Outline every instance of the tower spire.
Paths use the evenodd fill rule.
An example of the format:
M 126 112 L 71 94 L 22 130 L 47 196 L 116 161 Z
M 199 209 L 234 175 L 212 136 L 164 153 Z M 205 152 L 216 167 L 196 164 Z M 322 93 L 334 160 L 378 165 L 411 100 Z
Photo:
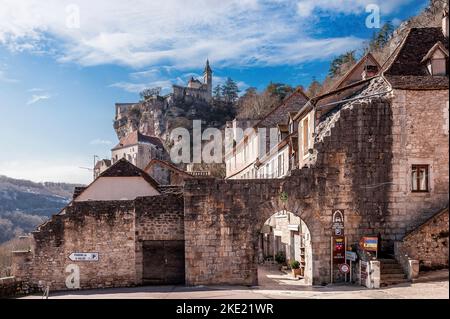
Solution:
M 207 58 L 205 67 L 204 72 L 204 74 L 208 73 L 212 73 L 212 71 L 210 67 L 209 58 L 208 60 Z

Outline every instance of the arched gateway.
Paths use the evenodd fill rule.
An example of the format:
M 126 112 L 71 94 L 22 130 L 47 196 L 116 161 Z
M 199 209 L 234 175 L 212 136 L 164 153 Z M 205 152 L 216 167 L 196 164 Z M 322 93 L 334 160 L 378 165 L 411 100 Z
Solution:
M 326 213 L 322 214 L 318 211 L 316 179 L 311 170 L 303 169 L 294 176 L 281 180 L 244 180 L 238 181 L 207 179 L 189 181 L 184 189 L 185 213 L 186 284 L 190 285 L 211 284 L 234 284 L 257 285 L 261 229 L 269 218 L 276 212 L 287 211 L 300 218 L 308 228 L 311 235 L 312 265 L 312 283 L 317 284 L 328 282 L 329 276 L 329 243 L 331 232 L 327 227 L 329 218 Z

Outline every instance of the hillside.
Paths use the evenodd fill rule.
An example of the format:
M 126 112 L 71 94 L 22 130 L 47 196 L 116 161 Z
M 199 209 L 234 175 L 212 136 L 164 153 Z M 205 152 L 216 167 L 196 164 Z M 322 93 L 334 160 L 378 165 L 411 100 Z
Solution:
M 74 187 L 78 185 L 59 183 L 35 183 L 30 181 L 15 179 L 4 176 L 0 176 L 0 243 L 8 240 L 19 234 L 26 233 L 31 231 L 50 216 L 56 213 L 66 205 L 70 200 L 72 196 Z

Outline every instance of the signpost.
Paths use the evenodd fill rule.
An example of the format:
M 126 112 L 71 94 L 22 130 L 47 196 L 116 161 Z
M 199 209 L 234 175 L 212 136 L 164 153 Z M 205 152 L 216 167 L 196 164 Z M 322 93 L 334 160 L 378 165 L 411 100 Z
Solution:
M 352 261 L 352 262 L 356 261 L 357 255 L 355 252 L 350 251 L 346 251 L 345 255 L 346 260 Z
M 341 264 L 339 265 L 339 269 L 342 273 L 346 274 L 349 273 L 350 269 L 350 266 L 348 264 L 344 263 L 345 264 Z
M 72 261 L 99 261 L 99 253 L 85 253 L 75 252 L 70 255 L 69 258 Z
M 378 245 L 378 238 L 376 237 L 362 237 L 360 241 L 360 246 L 363 250 L 371 252 L 375 252 L 375 255 L 377 259 Z
M 334 210 L 332 216 L 332 227 L 335 236 L 343 236 L 344 234 L 344 215 L 343 210 Z
M 345 254 L 346 240 L 345 236 L 332 236 L 331 239 L 331 283 L 333 283 L 333 277 L 334 265 L 338 265 L 346 263 L 345 262 Z
M 352 281 L 352 266 L 353 262 L 355 262 L 357 258 L 357 254 L 354 252 L 350 251 L 346 251 L 345 254 L 345 259 L 349 261 L 350 261 L 350 267 L 349 271 L 350 275 L 350 284 Z
M 368 263 L 366 261 L 362 261 L 361 259 L 360 264 L 360 284 L 361 286 L 363 281 L 365 282 L 367 278 L 368 274 Z

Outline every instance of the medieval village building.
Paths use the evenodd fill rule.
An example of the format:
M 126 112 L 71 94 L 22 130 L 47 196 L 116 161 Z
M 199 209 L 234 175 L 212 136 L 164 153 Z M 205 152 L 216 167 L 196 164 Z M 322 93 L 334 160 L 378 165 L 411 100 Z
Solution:
M 412 280 L 420 269 L 448 267 L 449 130 L 448 15 L 443 22 L 444 28 L 413 28 L 385 64 L 380 66 L 369 54 L 350 71 L 340 83 L 330 91 L 317 97 L 308 97 L 299 89 L 259 122 L 247 124 L 255 130 L 236 142 L 231 151 L 225 155 L 227 176 L 225 180 L 192 177 L 154 158 L 139 162 L 134 149 L 144 140 L 138 133 L 132 142 L 123 141 L 115 151 L 112 164 L 87 188 L 79 190 L 70 204 L 33 233 L 32 251 L 14 253 L 14 276 L 32 286 L 49 285 L 52 289 L 121 287 L 147 284 L 226 285 L 257 285 L 260 263 L 271 262 L 281 250 L 287 259 L 300 261 L 305 284 L 325 284 L 346 278 L 336 266 L 344 261 L 334 252 L 340 238 L 345 249 L 358 253 L 358 261 L 367 271 L 365 275 L 355 272 L 364 283 L 370 275 L 369 287 Z M 368 236 L 379 240 L 375 257 L 361 252 L 359 241 Z M 268 140 L 261 142 L 257 132 L 263 128 L 275 128 L 277 147 L 268 147 Z M 209 91 L 207 87 L 193 81 L 189 89 Z M 155 172 L 164 170 L 164 176 L 152 177 Z

